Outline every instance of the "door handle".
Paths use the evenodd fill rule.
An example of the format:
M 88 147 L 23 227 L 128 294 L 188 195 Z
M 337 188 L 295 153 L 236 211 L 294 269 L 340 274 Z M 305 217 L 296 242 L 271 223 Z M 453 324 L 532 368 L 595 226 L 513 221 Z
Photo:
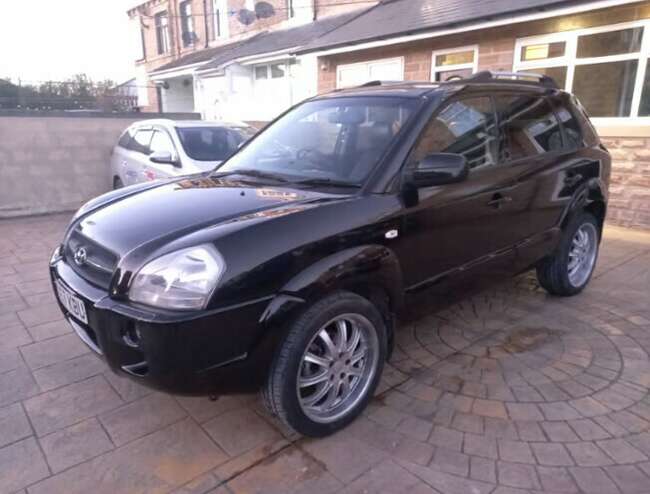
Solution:
M 495 208 L 499 208 L 504 204 L 506 204 L 512 202 L 512 197 L 508 196 L 505 196 L 500 193 L 496 193 L 493 197 L 487 204 L 489 206 Z

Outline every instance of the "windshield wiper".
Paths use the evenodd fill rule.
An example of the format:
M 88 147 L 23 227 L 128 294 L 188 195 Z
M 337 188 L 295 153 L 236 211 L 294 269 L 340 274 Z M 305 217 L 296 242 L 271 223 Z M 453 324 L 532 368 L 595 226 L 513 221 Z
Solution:
M 335 187 L 356 188 L 361 188 L 361 184 L 327 178 L 311 178 L 302 180 L 292 181 L 292 183 L 300 185 L 327 186 Z
M 266 179 L 270 179 L 276 181 L 286 183 L 291 182 L 286 178 L 272 172 L 268 172 L 252 169 L 239 169 L 235 170 L 219 173 L 218 171 L 211 176 L 218 178 L 224 177 L 232 175 L 240 175 L 250 177 Z

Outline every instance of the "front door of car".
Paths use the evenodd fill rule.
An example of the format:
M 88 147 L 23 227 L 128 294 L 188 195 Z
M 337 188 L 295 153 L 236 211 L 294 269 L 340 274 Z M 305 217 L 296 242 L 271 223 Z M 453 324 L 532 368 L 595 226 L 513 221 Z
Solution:
M 140 128 L 135 131 L 133 138 L 130 143 L 128 152 L 126 153 L 122 163 L 125 181 L 125 185 L 131 185 L 143 181 L 142 176 L 142 172 L 144 167 L 148 161 L 150 152 L 150 144 L 153 132 L 151 128 Z
M 508 171 L 499 165 L 499 137 L 495 110 L 492 97 L 488 95 L 474 95 L 452 100 L 435 113 L 416 144 L 407 163 L 405 173 L 427 155 L 435 153 L 451 153 L 463 155 L 471 168 L 468 178 L 462 182 L 419 189 L 415 205 L 407 205 L 403 219 L 403 240 L 398 246 L 406 287 L 414 292 L 465 272 L 481 271 L 480 267 L 508 265 L 512 254 L 513 235 L 509 228 L 508 219 L 516 194 Z
M 182 167 L 178 157 L 178 153 L 172 140 L 167 131 L 161 128 L 154 128 L 153 134 L 150 145 L 150 155 L 142 170 L 143 175 L 143 179 L 148 181 L 175 176 L 182 174 Z M 153 155 L 158 155 L 161 153 L 167 154 L 172 158 L 172 162 L 157 162 L 152 160 Z

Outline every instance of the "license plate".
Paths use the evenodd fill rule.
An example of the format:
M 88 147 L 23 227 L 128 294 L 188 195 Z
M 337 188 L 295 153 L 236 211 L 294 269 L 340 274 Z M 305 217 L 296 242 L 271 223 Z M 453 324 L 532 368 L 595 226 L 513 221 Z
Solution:
M 83 301 L 78 297 L 60 281 L 57 279 L 56 284 L 58 297 L 61 303 L 73 317 L 86 324 L 88 323 L 86 310 Z

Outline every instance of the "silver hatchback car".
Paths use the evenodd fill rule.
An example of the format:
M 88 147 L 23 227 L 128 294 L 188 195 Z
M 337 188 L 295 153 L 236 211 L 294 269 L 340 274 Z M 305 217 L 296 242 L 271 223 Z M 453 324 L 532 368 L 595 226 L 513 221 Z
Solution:
M 194 174 L 208 171 L 233 154 L 245 142 L 255 134 L 256 129 L 243 123 L 232 123 L 197 121 L 176 121 L 161 119 L 140 121 L 133 124 L 122 134 L 111 155 L 111 173 L 114 189 L 137 183 L 169 177 Z

